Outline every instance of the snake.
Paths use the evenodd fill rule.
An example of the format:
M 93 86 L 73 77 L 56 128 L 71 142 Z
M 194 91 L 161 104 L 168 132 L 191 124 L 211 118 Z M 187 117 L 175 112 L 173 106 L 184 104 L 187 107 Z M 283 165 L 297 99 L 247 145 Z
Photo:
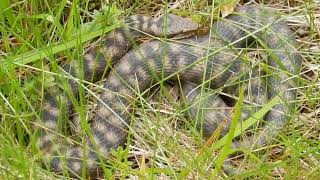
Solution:
M 71 63 L 60 68 L 74 76 L 82 74 L 85 80 L 95 82 L 103 77 L 110 61 L 112 66 L 106 76 L 102 91 L 99 97 L 98 107 L 89 128 L 90 130 L 83 145 L 65 145 L 58 136 L 56 131 L 62 125 L 60 117 L 63 111 L 70 112 L 72 107 L 70 96 L 75 96 L 79 90 L 77 83 L 73 78 L 66 83 L 71 91 L 64 91 L 58 88 L 46 93 L 43 99 L 43 107 L 40 133 L 36 146 L 44 153 L 43 160 L 45 164 L 51 171 L 59 173 L 66 172 L 69 176 L 80 177 L 84 169 L 91 177 L 103 169 L 100 164 L 112 150 L 125 145 L 128 136 L 132 112 L 130 107 L 136 98 L 137 94 L 162 81 L 169 80 L 179 83 L 182 88 L 182 95 L 187 104 L 193 104 L 186 114 L 195 122 L 200 132 L 207 138 L 216 130 L 226 117 L 232 117 L 234 113 L 227 110 L 213 110 L 217 107 L 228 107 L 227 103 L 219 96 L 208 94 L 208 98 L 202 98 L 201 86 L 203 85 L 211 89 L 219 89 L 238 98 L 241 87 L 241 82 L 252 85 L 244 85 L 244 101 L 248 102 L 248 108 L 244 107 L 241 113 L 241 119 L 245 119 L 254 111 L 259 110 L 259 104 L 263 105 L 278 95 L 282 100 L 271 108 L 263 118 L 264 124 L 261 129 L 261 135 L 257 138 L 250 135 L 246 141 L 241 139 L 235 140 L 232 144 L 233 148 L 251 145 L 262 146 L 270 143 L 285 125 L 290 114 L 294 110 L 296 93 L 292 88 L 297 86 L 297 76 L 300 69 L 302 58 L 297 50 L 298 45 L 293 32 L 275 11 L 261 5 L 243 5 L 235 8 L 233 13 L 224 18 L 219 18 L 211 24 L 209 33 L 183 38 L 178 41 L 165 41 L 157 39 L 145 42 L 130 50 L 131 36 L 138 37 L 145 33 L 160 37 L 164 36 L 171 37 L 189 30 L 193 30 L 198 26 L 191 21 L 169 13 L 167 21 L 139 15 L 130 16 L 126 22 L 131 28 L 127 31 L 123 28 L 116 29 L 107 35 L 102 47 L 83 55 L 83 69 Z M 256 41 L 264 47 L 268 55 L 262 72 L 255 67 L 250 67 L 242 55 L 245 48 L 251 43 Z M 220 135 L 227 134 L 230 122 L 226 122 Z M 199 119 L 199 104 L 206 107 Z M 261 73 L 266 78 L 261 78 Z M 166 28 L 162 25 L 167 24 Z

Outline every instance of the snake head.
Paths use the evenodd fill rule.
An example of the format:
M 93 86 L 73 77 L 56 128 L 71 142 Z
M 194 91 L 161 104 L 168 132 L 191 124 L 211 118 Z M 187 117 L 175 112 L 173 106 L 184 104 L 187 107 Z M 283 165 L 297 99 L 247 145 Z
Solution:
M 147 16 L 141 15 L 134 15 L 129 17 L 125 20 L 126 24 L 128 24 L 130 29 L 136 30 L 136 33 L 134 30 L 133 32 L 135 36 L 140 36 L 141 32 L 152 35 L 158 37 L 164 36 L 171 37 L 178 35 L 186 34 L 186 33 L 194 31 L 198 28 L 198 24 L 192 21 L 191 19 L 180 17 L 176 15 L 172 14 L 167 14 L 169 15 L 164 15 L 159 18 L 152 18 Z
M 188 18 L 184 18 L 173 14 L 168 14 L 167 16 L 164 16 L 160 18 L 162 24 L 166 25 L 166 27 L 161 27 L 164 31 L 166 35 L 170 36 L 174 36 L 180 34 L 186 33 L 189 32 L 194 31 L 198 28 L 198 24 Z M 166 19 L 163 18 L 167 17 L 166 21 L 164 21 Z M 163 21 L 166 22 L 164 24 Z

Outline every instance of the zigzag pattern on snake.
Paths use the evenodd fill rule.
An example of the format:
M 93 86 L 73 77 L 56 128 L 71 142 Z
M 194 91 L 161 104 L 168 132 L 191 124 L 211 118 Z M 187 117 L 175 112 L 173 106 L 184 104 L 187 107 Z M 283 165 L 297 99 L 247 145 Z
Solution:
M 65 146 L 59 141 L 54 132 L 58 127 L 59 113 L 60 115 L 59 103 L 65 104 L 67 112 L 71 110 L 71 103 L 64 93 L 60 94 L 56 91 L 44 97 L 43 125 L 38 142 L 39 149 L 45 151 L 45 161 L 52 171 L 59 172 L 67 170 L 71 176 L 81 175 L 84 154 L 86 158 L 85 168 L 90 175 L 101 169 L 99 165 L 100 158 L 107 155 L 111 148 L 116 148 L 123 145 L 126 141 L 130 122 L 129 108 L 130 104 L 128 99 L 132 100 L 138 90 L 142 92 L 155 83 L 163 79 L 179 80 L 182 84 L 186 102 L 191 104 L 197 101 L 199 91 L 196 87 L 204 82 L 210 89 L 223 88 L 226 82 L 249 81 L 254 85 L 245 87 L 245 100 L 257 104 L 263 104 L 274 97 L 279 95 L 283 99 L 282 103 L 274 106 L 272 110 L 268 112 L 264 119 L 268 124 L 263 127 L 261 135 L 258 139 L 250 137 L 249 144 L 255 143 L 259 146 L 269 143 L 284 125 L 286 121 L 286 114 L 293 110 L 294 106 L 295 92 L 287 89 L 296 86 L 296 78 L 288 78 L 299 73 L 301 58 L 296 50 L 297 43 L 290 28 L 272 10 L 256 5 L 237 7 L 234 14 L 213 23 L 210 34 L 196 36 L 180 40 L 179 43 L 172 42 L 168 43 L 156 40 L 146 42 L 126 53 L 129 48 L 128 37 L 122 28 L 116 30 L 108 35 L 103 47 L 92 54 L 84 54 L 84 79 L 93 81 L 99 80 L 104 73 L 108 59 L 116 63 L 107 77 L 104 88 L 108 90 L 101 93 L 97 112 L 90 126 L 93 138 L 86 140 L 85 154 L 82 146 Z M 243 48 L 257 38 L 268 50 L 268 64 L 272 73 L 265 82 L 259 77 L 257 70 L 253 69 L 253 74 L 244 73 L 249 67 L 242 59 L 240 54 Z M 202 130 L 204 136 L 208 138 L 222 121 L 222 116 L 233 116 L 228 112 L 218 112 L 210 109 L 204 111 L 203 121 L 197 123 L 197 127 Z M 161 20 L 156 21 L 146 17 L 135 16 L 129 20 L 136 28 L 158 36 L 164 35 L 160 30 Z M 193 30 L 196 25 L 182 18 L 170 14 L 168 22 L 168 30 L 165 34 L 170 36 L 181 33 L 185 30 Z M 203 104 L 209 107 L 219 106 L 228 107 L 219 97 L 209 97 Z M 223 91 L 238 97 L 239 86 L 236 82 L 234 86 L 225 87 Z M 62 67 L 73 75 L 77 75 L 79 70 L 74 65 L 67 65 Z M 190 119 L 195 120 L 197 117 L 196 108 L 191 107 L 189 111 Z M 74 95 L 78 91 L 76 83 L 70 80 L 69 82 Z M 243 111 L 243 119 L 258 108 L 254 106 L 253 110 Z M 233 147 L 247 145 L 244 141 L 234 141 Z M 228 123 L 226 123 L 222 135 L 228 131 Z M 132 35 L 139 36 L 138 31 L 131 30 Z

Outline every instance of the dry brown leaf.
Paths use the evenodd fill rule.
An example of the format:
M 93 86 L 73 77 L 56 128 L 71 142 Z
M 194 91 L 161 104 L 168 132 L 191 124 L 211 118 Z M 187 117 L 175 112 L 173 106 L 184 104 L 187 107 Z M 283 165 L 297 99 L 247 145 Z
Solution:
M 221 8 L 221 16 L 224 17 L 225 17 L 233 13 L 235 8 L 235 4 L 224 4 L 226 5 L 222 5 Z

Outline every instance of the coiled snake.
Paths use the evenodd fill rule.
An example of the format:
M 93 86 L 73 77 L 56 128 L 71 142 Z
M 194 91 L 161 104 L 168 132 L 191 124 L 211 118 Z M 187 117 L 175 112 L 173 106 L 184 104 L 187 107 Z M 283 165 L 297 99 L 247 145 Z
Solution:
M 58 127 L 58 122 L 60 111 L 59 104 L 66 106 L 66 111 L 71 111 L 71 104 L 65 93 L 47 93 L 44 98 L 44 106 L 42 123 L 45 128 L 41 130 L 37 145 L 45 154 L 45 161 L 52 171 L 61 172 L 66 168 L 70 175 L 81 175 L 84 155 L 86 160 L 85 168 L 90 175 L 101 168 L 98 164 L 102 157 L 107 155 L 111 148 L 116 148 L 123 145 L 126 141 L 130 119 L 128 107 L 130 104 L 128 99 L 132 98 L 138 90 L 142 92 L 155 83 L 164 79 L 179 80 L 183 88 L 184 99 L 190 104 L 198 102 L 200 91 L 197 85 L 205 83 L 209 87 L 214 89 L 223 87 L 228 82 L 250 81 L 251 86 L 245 86 L 244 97 L 245 101 L 257 104 L 263 104 L 276 96 L 281 96 L 282 102 L 271 109 L 264 118 L 268 124 L 263 127 L 263 132 L 258 139 L 249 139 L 249 144 L 257 143 L 257 146 L 267 144 L 279 131 L 286 121 L 286 116 L 294 107 L 295 92 L 287 90 L 297 84 L 295 75 L 299 72 L 301 57 L 296 51 L 297 43 L 290 28 L 271 10 L 257 5 L 249 5 L 237 8 L 234 14 L 213 23 L 210 34 L 195 36 L 183 39 L 179 43 L 173 42 L 168 43 L 156 40 L 146 42 L 126 53 L 129 48 L 129 38 L 122 27 L 107 35 L 104 46 L 99 50 L 84 55 L 82 72 L 85 80 L 94 81 L 99 80 L 103 74 L 109 59 L 113 64 L 117 61 L 107 78 L 104 86 L 106 90 L 101 93 L 97 112 L 90 126 L 92 136 L 86 140 L 85 152 L 81 146 L 65 146 L 59 141 L 54 132 Z M 132 16 L 127 22 L 136 29 L 158 36 L 165 34 L 169 36 L 178 34 L 184 31 L 196 28 L 196 24 L 182 18 L 170 14 L 167 21 L 168 31 L 162 34 L 161 27 L 163 21 L 141 16 Z M 253 73 L 242 73 L 249 68 L 240 55 L 243 48 L 256 38 L 267 49 L 269 70 L 273 73 L 264 81 L 258 77 L 258 71 L 253 67 Z M 209 137 L 226 116 L 231 112 L 222 111 L 218 112 L 210 109 L 204 111 L 203 121 L 197 123 L 197 127 L 202 130 L 205 137 Z M 208 107 L 228 107 L 219 97 L 211 96 L 202 103 Z M 227 86 L 222 90 L 232 95 L 238 96 L 239 82 L 232 86 Z M 82 71 L 74 65 L 67 65 L 62 68 L 75 76 Z M 196 105 L 189 109 L 190 119 L 196 119 L 197 115 Z M 70 79 L 69 83 L 74 95 L 78 92 L 77 84 Z M 259 107 L 255 107 L 248 111 L 244 110 L 242 114 L 243 119 Z M 244 141 L 234 141 L 233 147 L 245 145 Z M 138 31 L 131 29 L 130 33 L 136 36 L 142 35 Z M 222 133 L 225 134 L 228 130 L 228 123 L 226 123 Z

